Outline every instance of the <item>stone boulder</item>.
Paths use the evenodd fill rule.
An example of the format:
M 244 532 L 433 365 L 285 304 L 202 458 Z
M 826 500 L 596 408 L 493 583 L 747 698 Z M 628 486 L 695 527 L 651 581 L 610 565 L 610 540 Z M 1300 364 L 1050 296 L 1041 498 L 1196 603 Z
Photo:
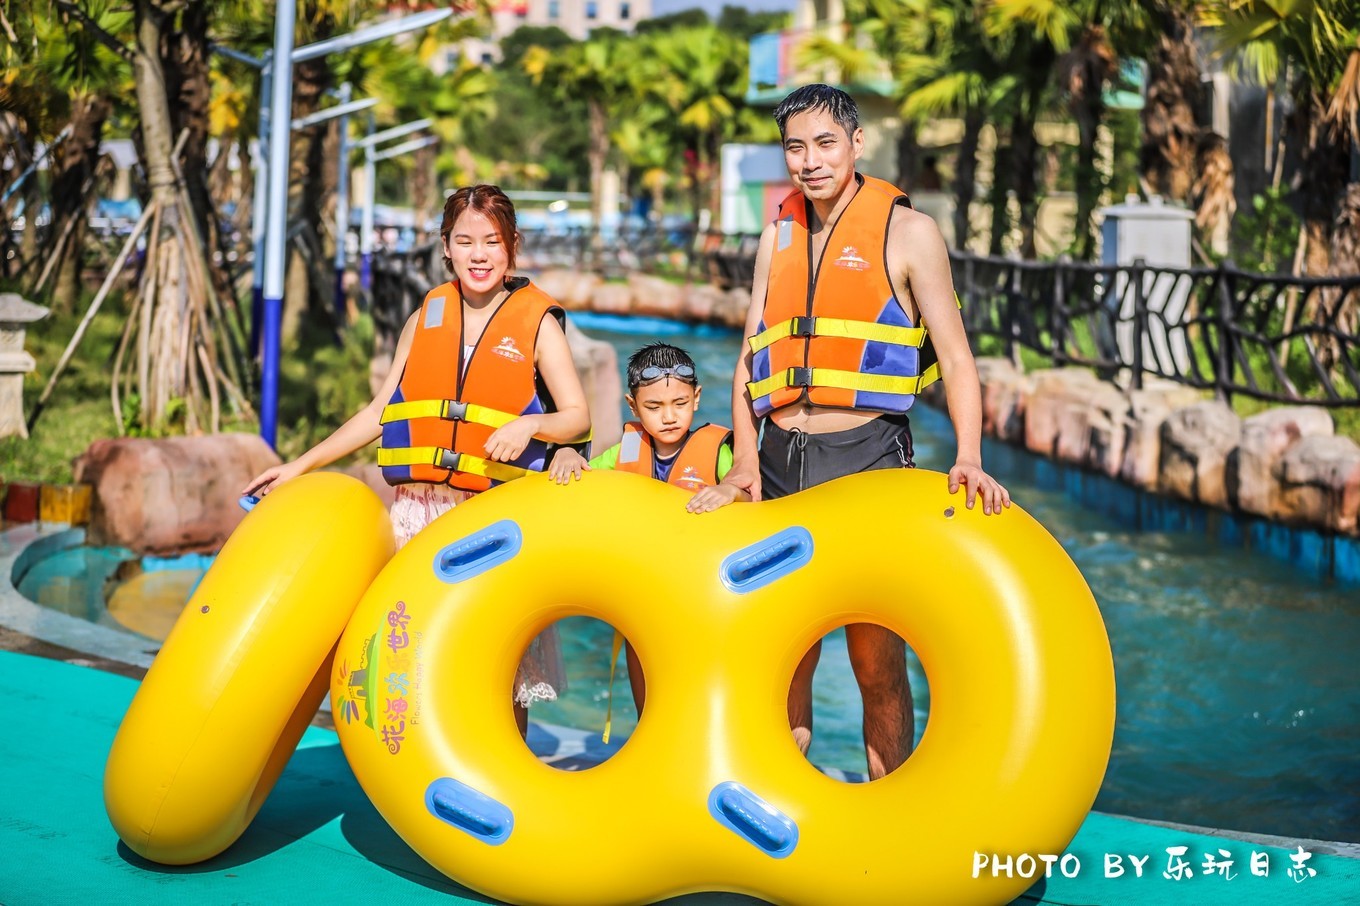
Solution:
M 1030 451 L 1046 457 L 1058 456 L 1060 435 L 1066 435 L 1065 451 L 1070 454 L 1077 448 L 1081 449 L 1079 462 L 1085 462 L 1084 435 L 1088 429 L 1085 413 L 1089 399 L 1103 386 L 1094 374 L 1082 368 L 1043 369 L 1033 372 L 1030 392 L 1024 403 L 1024 445 Z
M 728 326 L 739 328 L 744 327 L 752 300 L 750 288 L 742 287 L 735 287 L 728 290 L 724 293 L 723 303 L 715 315 L 715 320 Z
M 714 285 L 700 283 L 687 286 L 683 296 L 683 315 L 686 320 L 697 322 L 707 322 L 719 319 L 726 304 L 726 293 Z
M 1019 371 L 1010 359 L 999 357 L 981 357 L 976 362 L 981 385 L 982 407 L 982 429 L 984 434 L 1010 443 L 1023 444 L 1025 436 L 1025 403 L 1033 388 L 1031 378 Z
M 1340 533 L 1358 534 L 1357 518 L 1360 513 L 1360 446 L 1351 438 L 1333 435 L 1316 434 L 1302 437 L 1283 454 L 1275 470 L 1280 485 L 1281 505 L 1288 521 L 1321 527 Z
M 1162 425 L 1159 490 L 1164 493 L 1218 508 L 1226 508 L 1229 503 L 1225 480 L 1227 458 L 1240 442 L 1242 421 L 1225 402 L 1217 401 L 1203 401 L 1172 412 Z
M 1159 485 L 1161 450 L 1161 429 L 1167 417 L 1175 410 L 1201 401 L 1201 394 L 1194 389 L 1168 381 L 1153 378 L 1141 389 L 1129 391 L 1127 395 L 1128 405 L 1124 435 L 1124 448 L 1119 474 L 1122 480 L 1145 490 L 1156 491 Z
M 1291 447 L 1305 436 L 1333 435 L 1334 428 L 1331 415 L 1322 407 L 1288 406 L 1264 411 L 1243 420 L 1241 441 L 1236 451 L 1228 458 L 1228 491 L 1230 500 L 1241 510 L 1273 519 L 1288 519 L 1289 515 L 1284 509 L 1278 475 L 1280 460 Z
M 533 280 L 536 285 L 568 310 L 589 310 L 595 289 L 603 280 L 597 275 L 565 269 L 551 269 L 540 272 Z
M 585 392 L 592 423 L 592 454 L 598 454 L 619 441 L 622 434 L 622 416 L 621 411 L 623 392 L 616 352 L 610 343 L 587 336 L 569 322 L 567 330 L 568 343 Z
M 627 284 L 619 283 L 602 283 L 593 288 L 589 309 L 594 312 L 599 313 L 626 315 L 632 310 L 634 301 L 632 290 Z
M 634 312 L 641 315 L 680 320 L 685 318 L 684 296 L 685 288 L 681 286 L 651 275 L 635 273 L 628 276 L 628 285 L 632 292 Z
M 218 550 L 245 515 L 238 503 L 241 488 L 255 475 L 281 461 L 259 436 L 244 434 L 219 434 L 197 437 L 176 437 L 160 439 L 124 438 L 97 441 L 75 460 L 75 481 L 93 486 L 93 506 L 87 537 L 92 545 L 119 545 L 141 554 L 169 555 Z
M 1129 401 L 1127 395 L 1112 385 L 1102 383 L 1089 399 L 1085 407 L 1074 406 L 1064 431 L 1060 431 L 1058 445 L 1059 457 L 1068 461 L 1080 463 L 1111 478 L 1117 477 L 1121 473 L 1127 443 L 1126 438 L 1129 422 Z M 1072 432 L 1069 442 L 1068 429 Z

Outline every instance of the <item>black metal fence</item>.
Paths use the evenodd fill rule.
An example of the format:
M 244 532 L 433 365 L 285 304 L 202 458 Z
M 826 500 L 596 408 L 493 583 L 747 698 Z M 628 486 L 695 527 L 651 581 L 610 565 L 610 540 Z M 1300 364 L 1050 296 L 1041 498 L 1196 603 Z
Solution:
M 1149 374 L 1210 391 L 1225 399 L 1237 395 L 1278 402 L 1306 402 L 1327 406 L 1360 406 L 1360 277 L 1306 278 L 1250 273 L 1230 267 L 1179 269 L 1141 265 L 1117 267 L 1068 262 L 1031 262 L 951 252 L 954 279 L 972 342 L 979 352 L 1005 355 L 1028 364 L 1084 365 L 1111 377 L 1122 375 L 1137 388 Z M 629 272 L 672 273 L 725 286 L 751 286 L 758 236 L 646 230 L 619 232 L 607 240 L 590 231 L 526 232 L 521 251 L 521 268 L 565 267 L 619 277 Z M 407 252 L 377 255 L 374 270 L 374 312 L 379 334 L 395 337 L 428 288 L 445 279 L 436 243 Z
M 954 277 L 968 330 L 976 346 L 1020 360 L 1022 348 L 1055 365 L 1086 365 L 1110 375 L 1126 370 L 1133 387 L 1141 386 L 1146 374 L 1213 391 L 1222 398 L 1238 395 L 1279 402 L 1306 402 L 1327 406 L 1360 406 L 1360 277 L 1304 278 L 1243 272 L 1232 267 L 1178 269 L 1141 265 L 1119 267 L 1067 262 L 1031 262 L 953 254 Z

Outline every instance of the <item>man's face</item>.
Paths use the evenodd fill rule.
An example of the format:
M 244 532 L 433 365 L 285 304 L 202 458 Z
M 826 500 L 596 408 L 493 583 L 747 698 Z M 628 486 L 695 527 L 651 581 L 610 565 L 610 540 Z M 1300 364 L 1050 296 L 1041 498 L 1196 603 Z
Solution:
M 794 115 L 787 120 L 783 144 L 786 164 L 792 181 L 806 197 L 815 201 L 835 199 L 852 181 L 856 162 L 863 153 L 863 129 L 856 129 L 853 135 L 848 135 L 827 110 L 815 108 Z

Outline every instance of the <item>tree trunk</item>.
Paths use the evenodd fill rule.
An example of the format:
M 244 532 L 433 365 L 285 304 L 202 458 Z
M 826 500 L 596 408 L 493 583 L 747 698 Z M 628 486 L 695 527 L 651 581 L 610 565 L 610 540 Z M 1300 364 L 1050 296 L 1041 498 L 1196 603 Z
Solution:
M 95 174 L 103 128 L 112 106 L 109 98 L 95 94 L 82 94 L 73 99 L 71 111 L 71 135 L 58 146 L 53 156 L 52 212 L 49 242 L 59 242 L 69 218 L 74 218 L 74 224 L 57 252 L 60 256 L 56 269 L 52 297 L 53 309 L 69 312 L 80 296 L 82 262 L 92 198 L 96 195 Z
M 609 142 L 606 113 L 603 103 L 591 98 L 588 102 L 588 117 L 589 139 L 587 154 L 590 176 L 592 224 L 596 229 L 600 228 L 602 213 L 602 179 L 609 148 Z
M 1303 226 L 1307 234 L 1306 276 L 1320 277 L 1331 273 L 1331 241 L 1338 208 L 1338 201 L 1344 194 L 1349 175 L 1350 149 L 1347 141 L 1333 141 L 1325 121 L 1326 103 L 1321 94 L 1312 93 L 1295 99 L 1295 111 L 1290 122 L 1301 139 L 1300 184 Z
M 433 206 L 433 172 L 435 153 L 435 147 L 417 149 L 413 156 L 413 169 L 411 177 L 411 200 L 415 215 L 415 228 L 417 232 L 417 242 L 422 241 L 424 237 L 423 232 L 430 217 Z M 342 241 L 344 237 L 337 237 L 337 241 Z
M 988 254 L 992 256 L 1003 255 L 1011 227 L 1009 207 L 1009 193 L 1014 180 L 1014 151 L 1007 131 L 999 123 L 996 127 L 996 145 L 994 149 L 992 183 L 989 192 L 988 200 L 991 210 L 988 246 Z
M 1023 259 L 1032 260 L 1037 257 L 1035 234 L 1038 204 L 1037 185 L 1038 147 L 1034 130 L 1041 88 L 1035 85 L 1026 94 L 1016 112 L 1012 125 L 1015 184 L 1021 241 L 1018 251 Z
M 1089 261 L 1095 256 L 1096 236 L 1093 216 L 1104 188 L 1103 180 L 1097 166 L 1098 155 L 1096 146 L 1098 129 L 1104 114 L 1101 84 L 1092 84 L 1081 98 L 1075 100 L 1072 111 L 1079 129 L 1079 142 L 1075 177 L 1077 206 L 1075 224 L 1075 255 L 1078 260 Z
M 1197 116 L 1203 102 L 1202 73 L 1195 42 L 1192 9 L 1176 0 L 1163 0 L 1151 10 L 1157 35 L 1153 53 L 1149 56 L 1145 102 L 1141 114 L 1143 140 L 1140 150 L 1140 173 L 1150 192 L 1178 201 L 1188 201 L 1195 179 L 1196 143 L 1204 125 Z
M 985 123 L 985 114 L 981 107 L 967 109 L 964 118 L 964 130 L 955 166 L 954 192 L 956 201 L 954 216 L 955 248 L 966 251 L 970 233 L 971 222 L 970 210 L 975 194 L 977 159 L 978 147 L 982 128 Z
M 320 238 L 327 198 L 334 194 L 334 168 L 327 165 L 326 138 L 334 129 L 314 127 L 291 132 L 288 230 L 297 238 L 288 242 L 286 282 L 282 335 L 285 340 L 293 340 L 307 312 L 326 313 L 332 309 L 332 279 L 326 279 L 331 268 L 319 269 L 318 262 L 329 262 Z M 330 71 L 325 59 L 314 59 L 295 64 L 291 116 L 296 119 L 316 112 L 331 81 Z M 321 40 L 330 36 L 329 31 L 313 33 L 312 40 Z M 306 246 L 306 254 L 299 250 L 296 243 Z
M 208 165 L 207 150 L 210 128 L 211 87 L 209 77 L 208 4 L 202 0 L 185 5 L 178 30 L 166 35 L 162 51 L 162 65 L 166 79 L 166 92 L 171 101 L 172 131 L 177 136 L 186 129 L 187 135 L 180 157 L 181 169 L 195 219 L 209 248 L 216 247 L 217 229 L 214 203 L 207 184 Z M 221 280 L 218 285 L 225 286 L 227 281 Z
M 896 162 L 897 168 L 896 185 L 909 193 L 915 189 L 914 181 L 919 170 L 919 148 L 915 123 L 909 119 L 904 119 L 897 136 L 896 145 Z

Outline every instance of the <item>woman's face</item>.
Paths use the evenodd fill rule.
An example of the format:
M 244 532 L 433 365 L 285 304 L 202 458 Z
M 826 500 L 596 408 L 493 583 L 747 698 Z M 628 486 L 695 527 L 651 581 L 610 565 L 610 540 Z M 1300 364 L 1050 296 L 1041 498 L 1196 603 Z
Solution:
M 454 274 L 465 292 L 484 293 L 499 291 L 508 270 L 509 250 L 493 222 L 482 214 L 470 208 L 459 216 L 445 241 L 445 253 L 452 263 Z

